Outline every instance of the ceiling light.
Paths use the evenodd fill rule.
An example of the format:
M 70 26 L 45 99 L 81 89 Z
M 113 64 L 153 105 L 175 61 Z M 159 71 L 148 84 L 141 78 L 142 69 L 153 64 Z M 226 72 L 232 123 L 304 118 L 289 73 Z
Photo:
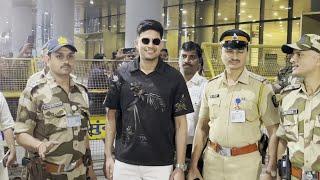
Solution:
M 183 8 L 181 8 L 180 11 L 183 11 Z
M 245 10 L 241 10 L 241 13 L 245 13 L 246 11 Z
M 163 12 L 162 14 L 163 18 L 165 15 Z
M 227 21 L 229 19 L 226 17 L 225 16 L 224 21 Z
M 187 22 L 183 22 L 184 25 L 187 25 Z
M 276 12 L 273 13 L 274 16 L 278 16 L 278 13 Z
M 90 0 L 90 4 L 93 5 L 94 3 L 94 1 L 92 0 Z
M 201 20 L 204 18 L 200 17 L 200 21 Z
M 245 6 L 246 4 L 246 2 L 242 2 L 241 5 L 241 6 Z
M 284 9 L 285 7 L 286 6 L 282 5 L 278 7 L 281 9 Z
M 219 13 L 216 15 L 221 16 L 221 13 Z
M 252 18 L 252 15 L 248 15 L 248 18 Z
M 188 12 L 185 10 L 183 10 L 182 13 L 185 14 Z

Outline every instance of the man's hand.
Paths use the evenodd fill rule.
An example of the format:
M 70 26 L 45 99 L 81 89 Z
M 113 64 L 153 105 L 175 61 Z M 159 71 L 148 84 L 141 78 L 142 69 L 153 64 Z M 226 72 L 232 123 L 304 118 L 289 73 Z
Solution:
M 92 165 L 88 167 L 88 174 L 87 175 L 90 179 L 91 180 L 97 180 L 96 174 L 95 173 L 93 169 L 93 166 Z
M 197 179 L 203 180 L 203 176 L 202 178 L 201 174 L 197 167 L 193 168 L 191 167 L 189 170 L 187 177 L 187 180 L 193 180 L 199 178 Z
M 184 174 L 183 170 L 179 168 L 175 168 L 175 170 L 171 173 L 170 178 L 170 180 L 185 180 Z
M 39 155 L 41 159 L 44 159 L 45 158 L 45 154 L 55 145 L 59 144 L 59 142 L 57 141 L 49 141 L 47 142 L 42 142 L 39 144 L 38 144 L 37 148 L 36 148 Z
M 15 161 L 16 163 L 17 158 L 16 157 L 16 151 L 9 150 L 10 152 L 8 156 L 7 162 L 6 163 L 6 167 L 10 167 Z
M 105 171 L 103 172 L 105 172 L 105 176 L 108 180 L 112 180 L 113 179 L 114 165 L 114 159 L 110 156 L 108 157 L 106 157 Z

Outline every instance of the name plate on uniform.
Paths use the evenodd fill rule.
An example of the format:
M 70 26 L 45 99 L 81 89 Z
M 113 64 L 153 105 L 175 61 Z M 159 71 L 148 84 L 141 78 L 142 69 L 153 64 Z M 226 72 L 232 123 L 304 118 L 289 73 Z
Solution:
M 77 115 L 67 115 L 67 127 L 77 127 L 81 126 L 81 118 L 80 114 L 75 114 Z
M 233 110 L 230 112 L 231 122 L 236 123 L 241 123 L 245 122 L 245 111 L 243 110 Z

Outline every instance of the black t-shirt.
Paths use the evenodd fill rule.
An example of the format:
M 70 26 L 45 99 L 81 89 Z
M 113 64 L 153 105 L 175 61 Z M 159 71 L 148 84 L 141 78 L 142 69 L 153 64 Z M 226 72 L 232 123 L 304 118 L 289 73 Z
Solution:
M 108 93 L 104 102 L 105 106 L 111 109 L 117 109 L 116 122 L 117 131 L 116 136 L 115 151 L 116 159 L 123 162 L 136 165 L 155 166 L 169 165 L 173 164 L 174 158 L 174 138 L 175 130 L 174 117 L 187 114 L 193 112 L 193 107 L 185 81 L 180 72 L 161 60 L 159 60 L 154 72 L 147 75 L 140 71 L 139 66 L 139 59 L 121 65 L 114 76 Z

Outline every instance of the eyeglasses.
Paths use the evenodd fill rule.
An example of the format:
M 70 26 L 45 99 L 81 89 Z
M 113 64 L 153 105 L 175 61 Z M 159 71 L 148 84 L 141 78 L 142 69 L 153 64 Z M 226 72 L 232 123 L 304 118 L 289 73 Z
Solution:
M 143 44 L 148 45 L 150 43 L 151 39 L 147 38 L 142 38 L 142 40 L 141 40 Z M 152 43 L 155 45 L 159 45 L 161 42 L 162 41 L 158 38 L 154 38 L 156 39 L 152 39 Z

